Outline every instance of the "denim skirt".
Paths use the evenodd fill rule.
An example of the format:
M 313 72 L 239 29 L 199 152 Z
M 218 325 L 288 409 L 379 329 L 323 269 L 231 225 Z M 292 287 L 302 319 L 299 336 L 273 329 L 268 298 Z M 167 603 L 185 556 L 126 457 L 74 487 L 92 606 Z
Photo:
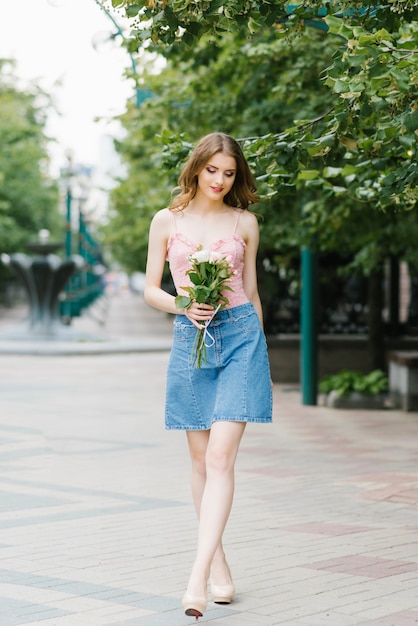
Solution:
M 194 430 L 209 430 L 214 421 L 227 421 L 267 423 L 272 421 L 272 391 L 266 341 L 257 313 L 252 303 L 247 303 L 218 312 L 208 327 L 206 355 L 199 370 L 196 366 L 193 355 L 193 346 L 195 337 L 198 330 L 184 315 L 177 315 L 174 322 L 173 344 L 168 365 L 166 395 L 165 425 L 167 429 Z

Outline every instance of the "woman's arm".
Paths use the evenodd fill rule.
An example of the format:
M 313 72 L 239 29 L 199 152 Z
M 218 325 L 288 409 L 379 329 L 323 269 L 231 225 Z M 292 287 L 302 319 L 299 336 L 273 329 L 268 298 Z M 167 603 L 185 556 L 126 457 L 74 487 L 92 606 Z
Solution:
M 246 244 L 243 275 L 243 282 L 244 290 L 249 300 L 253 303 L 259 317 L 262 328 L 263 326 L 263 315 L 261 301 L 259 296 L 258 287 L 256 265 L 256 261 L 259 242 L 259 229 L 256 217 L 251 213 L 247 211 L 241 218 L 245 215 L 245 221 L 243 224 L 245 230 L 244 237 Z
M 152 220 L 149 233 L 147 265 L 146 270 L 146 279 L 144 293 L 145 300 L 150 306 L 166 312 L 174 314 L 178 312 L 175 307 L 174 296 L 164 291 L 161 286 L 167 251 L 167 245 L 169 234 L 169 230 L 167 209 L 163 209 L 156 214 Z

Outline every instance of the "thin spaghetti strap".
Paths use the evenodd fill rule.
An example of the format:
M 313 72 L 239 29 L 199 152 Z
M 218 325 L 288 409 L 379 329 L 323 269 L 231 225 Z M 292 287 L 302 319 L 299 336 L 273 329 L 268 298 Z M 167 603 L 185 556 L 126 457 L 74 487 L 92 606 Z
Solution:
M 237 229 L 240 217 L 242 212 L 243 212 L 242 209 L 238 209 L 238 214 L 235 222 L 235 226 L 233 232 L 233 234 L 235 234 Z

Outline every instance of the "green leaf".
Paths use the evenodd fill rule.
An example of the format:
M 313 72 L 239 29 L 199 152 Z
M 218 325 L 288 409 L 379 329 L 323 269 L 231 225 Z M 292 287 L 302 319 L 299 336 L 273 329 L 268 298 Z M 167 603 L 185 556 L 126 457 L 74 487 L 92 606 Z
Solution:
M 325 18 L 325 21 L 328 26 L 331 33 L 337 34 L 344 38 L 349 39 L 352 37 L 352 30 L 346 26 L 344 22 L 340 17 L 336 17 L 328 14 Z
M 137 16 L 140 9 L 140 6 L 136 4 L 132 4 L 127 7 L 126 8 L 126 12 L 128 17 L 135 17 Z
M 344 93 L 348 91 L 349 91 L 349 85 L 347 81 L 343 79 L 338 79 L 334 82 L 333 89 L 337 94 Z
M 349 164 L 345 164 L 343 168 L 341 174 L 344 176 L 350 176 L 356 174 L 357 174 L 357 167 L 353 165 Z
M 408 131 L 416 131 L 418 128 L 418 107 L 411 113 L 409 113 L 405 115 L 404 120 L 405 127 L 406 127 Z
M 320 172 L 317 170 L 303 170 L 298 174 L 297 179 L 300 180 L 307 180 L 305 181 L 312 180 L 318 178 Z
M 207 287 L 200 285 L 201 286 L 196 286 L 195 291 L 195 298 L 196 302 L 200 303 L 204 303 L 207 302 L 210 292 L 210 291 Z
M 181 309 L 186 309 L 191 305 L 192 301 L 190 297 L 180 295 L 175 297 L 175 304 L 176 308 Z
M 190 279 L 193 284 L 198 285 L 201 281 L 201 280 L 198 274 L 194 272 L 189 272 L 188 274 Z

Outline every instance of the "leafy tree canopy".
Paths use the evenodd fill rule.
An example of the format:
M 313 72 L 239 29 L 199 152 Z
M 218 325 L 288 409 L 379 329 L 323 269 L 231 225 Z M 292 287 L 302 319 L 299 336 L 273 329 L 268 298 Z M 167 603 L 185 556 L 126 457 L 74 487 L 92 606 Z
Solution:
M 379 266 L 390 251 L 414 259 L 418 226 L 416 226 L 417 176 L 416 144 L 418 123 L 416 92 L 418 83 L 417 56 L 418 25 L 414 17 L 414 2 L 404 1 L 377 3 L 304 1 L 295 6 L 282 2 L 229 1 L 196 2 L 112 0 L 113 6 L 124 10 L 132 20 L 131 51 L 139 48 L 165 55 L 168 66 L 157 76 L 144 72 L 142 79 L 155 96 L 137 111 L 131 108 L 124 121 L 132 138 L 120 146 L 132 169 L 121 189 L 131 187 L 130 199 L 139 180 L 152 189 L 157 203 L 175 180 L 178 169 L 168 178 L 161 170 L 155 135 L 162 137 L 164 164 L 176 169 L 196 139 L 204 133 L 217 129 L 239 136 L 261 186 L 264 202 L 260 210 L 266 217 L 262 241 L 263 249 L 294 248 L 315 235 L 321 249 L 335 249 L 354 257 L 354 264 L 368 272 Z M 119 205 L 119 219 L 127 226 L 125 216 L 128 212 L 141 233 L 148 215 L 159 206 L 140 192 L 142 227 L 135 216 L 134 202 L 131 211 Z M 143 260 L 145 239 L 143 235 L 136 251 Z M 155 176 L 146 180 L 145 160 Z M 147 158 L 136 158 L 138 144 Z M 397 228 L 401 217 L 406 228 Z

